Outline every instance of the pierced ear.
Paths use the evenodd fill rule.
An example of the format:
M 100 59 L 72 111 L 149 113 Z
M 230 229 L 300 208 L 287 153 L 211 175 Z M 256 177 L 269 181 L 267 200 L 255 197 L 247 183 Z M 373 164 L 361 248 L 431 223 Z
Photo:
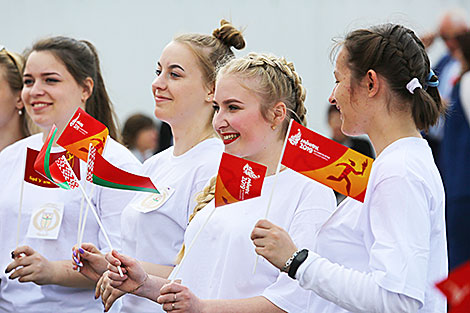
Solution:
M 213 103 L 214 95 L 214 94 L 215 93 L 211 92 L 207 94 L 205 101 L 208 102 Z
M 273 119 L 273 126 L 277 127 L 279 125 L 285 120 L 286 116 L 287 108 L 284 102 L 279 102 L 275 104 L 272 109 Z
M 19 94 L 16 101 L 15 107 L 19 110 L 23 109 L 24 108 L 24 104 L 21 98 L 21 93 L 19 93 Z
M 84 81 L 83 89 L 82 94 L 82 102 L 86 103 L 87 99 L 91 96 L 93 92 L 94 82 L 92 78 L 91 77 L 87 77 Z
M 369 97 L 373 97 L 374 96 L 378 93 L 380 84 L 379 81 L 377 73 L 373 70 L 369 70 L 366 75 L 367 87 Z

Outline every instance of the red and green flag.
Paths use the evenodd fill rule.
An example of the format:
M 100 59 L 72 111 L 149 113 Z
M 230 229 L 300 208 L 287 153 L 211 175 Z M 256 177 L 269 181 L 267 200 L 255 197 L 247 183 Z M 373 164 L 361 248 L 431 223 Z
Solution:
M 446 279 L 440 282 L 436 283 L 436 287 L 447 297 L 448 303 L 450 307 L 449 313 L 465 313 L 470 312 L 470 262 L 466 262 L 452 271 Z
M 265 175 L 266 175 L 267 167 L 261 164 L 237 157 L 231 154 L 223 153 L 216 181 L 215 196 L 215 206 L 217 207 L 261 196 L 262 187 Z
M 339 192 L 357 200 L 363 202 L 372 165 L 373 159 L 314 132 L 292 120 L 291 121 L 284 152 L 281 163 L 286 166 Z
M 97 150 L 102 155 L 109 132 L 106 126 L 97 120 L 80 108 L 78 108 L 66 126 L 64 130 L 58 139 L 56 143 L 80 159 L 86 162 L 87 160 L 89 146 L 90 142 Z
M 50 188 L 58 188 L 60 187 L 48 179 L 43 175 L 39 174 L 34 168 L 34 164 L 40 151 L 34 150 L 36 149 L 27 148 L 26 165 L 25 170 L 24 181 L 41 187 Z M 80 177 L 80 172 L 79 159 L 74 157 L 73 155 L 66 151 L 55 153 L 50 153 L 50 162 L 53 162 L 62 156 L 66 158 L 72 167 L 77 176 Z
M 71 189 L 70 185 L 67 182 L 61 171 L 55 162 L 58 159 L 63 156 L 65 158 L 64 154 L 56 153 L 52 158 L 51 150 L 54 138 L 57 132 L 57 128 L 54 124 L 48 135 L 48 136 L 36 158 L 33 166 L 34 170 L 48 179 L 59 187 L 65 189 Z M 74 163 L 72 167 L 79 168 L 79 160 L 75 160 L 72 155 L 71 158 L 66 161 Z M 79 169 L 76 176 L 79 177 Z M 26 170 L 25 175 L 26 177 Z
M 87 180 L 98 185 L 111 188 L 127 190 L 150 192 L 159 194 L 159 192 L 149 177 L 142 176 L 133 174 L 116 167 L 103 158 L 104 157 L 90 144 L 87 165 Z

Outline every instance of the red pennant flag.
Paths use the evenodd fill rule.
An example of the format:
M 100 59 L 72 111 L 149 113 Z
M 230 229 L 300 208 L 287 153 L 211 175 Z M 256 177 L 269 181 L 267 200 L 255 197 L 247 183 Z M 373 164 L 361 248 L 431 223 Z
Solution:
M 109 132 L 106 126 L 97 120 L 80 108 L 78 108 L 57 141 L 57 144 L 64 148 L 80 159 L 86 162 L 90 142 L 96 148 L 99 154 L 102 155 Z
M 260 196 L 265 175 L 267 170 L 266 166 L 225 153 L 223 153 L 220 164 L 216 182 L 215 195 L 215 206 L 217 207 L 253 198 Z
M 152 182 L 149 177 L 136 175 L 120 169 L 116 167 L 103 158 L 95 149 L 91 149 L 88 163 L 87 175 L 87 179 L 92 178 L 92 183 L 106 187 L 118 189 L 138 191 L 151 192 L 159 194 L 159 192 Z
M 27 148 L 27 153 L 24 180 L 29 183 L 42 187 L 51 188 L 59 188 L 59 186 L 55 184 L 51 181 L 38 173 L 34 168 L 34 164 L 37 158 L 39 151 L 29 148 Z M 80 177 L 80 173 L 79 160 L 67 151 L 55 153 L 50 153 L 50 162 L 53 162 L 62 156 L 66 156 L 65 157 L 71 165 L 77 177 Z
M 436 284 L 436 286 L 447 298 L 450 309 L 449 313 L 466 313 L 470 312 L 470 262 L 466 262 L 458 267 L 449 274 L 448 278 Z
M 281 163 L 286 166 L 343 194 L 351 197 L 363 203 L 373 159 L 318 134 L 299 124 L 292 120 L 291 123 L 283 156 Z
M 70 189 L 70 187 L 59 169 L 56 164 L 51 158 L 51 150 L 54 138 L 57 132 L 57 128 L 54 124 L 49 133 L 47 138 L 42 147 L 34 163 L 34 167 L 35 171 L 42 175 L 55 184 L 64 189 Z

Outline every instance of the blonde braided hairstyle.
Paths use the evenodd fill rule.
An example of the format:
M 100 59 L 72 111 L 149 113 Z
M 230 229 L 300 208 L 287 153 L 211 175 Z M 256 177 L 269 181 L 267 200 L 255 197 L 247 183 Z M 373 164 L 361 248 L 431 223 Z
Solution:
M 287 111 L 287 117 L 283 122 L 281 133 L 283 138 L 286 134 L 290 118 L 292 118 L 306 127 L 306 110 L 304 103 L 306 96 L 306 89 L 301 85 L 302 79 L 295 70 L 293 63 L 288 61 L 282 57 L 277 57 L 270 54 L 250 53 L 246 56 L 241 58 L 233 59 L 218 69 L 217 80 L 224 76 L 233 75 L 238 78 L 240 78 L 240 82 L 245 88 L 254 92 L 262 99 L 261 112 L 264 118 L 268 120 L 268 111 L 277 103 L 282 102 L 286 105 Z M 215 194 L 216 177 L 212 177 L 209 185 L 196 197 L 197 204 L 189 219 L 189 223 L 199 211 L 203 208 L 214 198 Z M 185 247 L 184 244 L 176 259 L 176 265 L 180 262 L 184 254 Z M 246 85 L 241 81 L 247 79 L 253 80 L 257 83 Z

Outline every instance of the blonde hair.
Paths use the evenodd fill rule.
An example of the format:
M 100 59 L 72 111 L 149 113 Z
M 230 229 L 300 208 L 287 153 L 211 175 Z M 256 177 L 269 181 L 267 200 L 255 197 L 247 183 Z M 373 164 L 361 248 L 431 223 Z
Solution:
M 4 72 L 4 77 L 12 91 L 17 93 L 22 91 L 23 86 L 23 78 L 22 78 L 25 62 L 25 60 L 23 56 L 13 52 L 7 50 L 5 47 L 0 50 L 0 68 L 3 68 Z M 20 117 L 21 131 L 23 138 L 28 136 L 32 133 L 31 130 L 38 131 L 38 129 L 32 125 L 34 125 L 23 107 L 21 110 L 22 114 Z
M 174 41 L 180 43 L 185 44 L 194 54 L 197 58 L 206 83 L 212 90 L 215 83 L 216 69 L 235 56 L 231 48 L 232 47 L 238 50 L 245 48 L 245 41 L 241 32 L 226 20 L 222 19 L 220 23 L 221 26 L 213 31 L 212 35 L 196 34 L 189 33 L 180 35 L 174 38 Z
M 302 79 L 296 71 L 292 62 L 288 62 L 285 58 L 263 53 L 249 53 L 247 56 L 230 61 L 218 71 L 217 80 L 222 76 L 233 75 L 242 79 L 253 79 L 258 83 L 250 86 L 243 85 L 244 87 L 256 93 L 262 100 L 261 110 L 263 117 L 267 120 L 268 112 L 276 103 L 282 102 L 286 105 L 287 111 L 287 117 L 284 121 L 281 136 L 285 136 L 290 119 L 292 118 L 306 127 L 306 109 L 304 103 L 306 96 L 306 91 L 302 84 Z
M 225 75 L 234 75 L 242 79 L 254 79 L 257 83 L 244 87 L 253 91 L 259 95 L 263 102 L 261 107 L 261 111 L 265 119 L 267 119 L 267 112 L 274 105 L 279 102 L 283 102 L 287 108 L 287 117 L 283 123 L 282 136 L 285 136 L 290 118 L 294 118 L 299 123 L 306 125 L 306 110 L 304 103 L 306 95 L 306 91 L 301 82 L 301 78 L 295 70 L 293 63 L 289 62 L 284 58 L 280 58 L 269 54 L 251 53 L 242 58 L 233 59 L 220 68 L 217 74 L 217 79 Z M 189 223 L 199 211 L 203 208 L 214 198 L 215 194 L 216 177 L 211 179 L 210 183 L 196 198 L 197 204 L 189 219 Z M 185 248 L 184 244 L 177 256 L 176 265 L 180 262 L 184 254 Z

